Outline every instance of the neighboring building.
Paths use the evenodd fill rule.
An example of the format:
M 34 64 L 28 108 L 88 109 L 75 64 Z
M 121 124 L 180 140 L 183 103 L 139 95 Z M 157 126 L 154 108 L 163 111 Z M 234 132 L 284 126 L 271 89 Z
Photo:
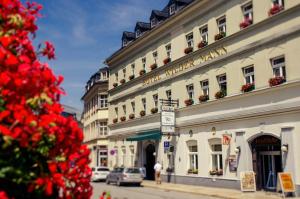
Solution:
M 80 128 L 82 128 L 81 117 L 81 111 L 74 107 L 73 107 L 66 105 L 62 105 L 63 107 L 62 115 L 65 117 L 70 117 L 70 116 L 74 118 L 77 122 Z
M 84 135 L 84 143 L 88 145 L 88 146 L 91 151 L 90 157 L 91 161 L 91 166 L 108 166 L 108 138 L 107 140 L 108 132 L 107 126 L 108 114 L 108 108 L 107 95 L 108 86 L 109 72 L 107 67 L 104 68 L 102 68 L 90 78 L 86 85 L 84 94 L 82 98 L 84 105 L 84 109 L 82 119 Z
M 149 23 L 137 24 L 134 34 L 123 33 L 122 48 L 105 60 L 110 69 L 109 94 L 109 119 L 110 137 L 113 141 L 109 146 L 114 155 L 111 159 L 114 165 L 125 165 L 146 166 L 148 179 L 153 178 L 152 171 L 154 161 L 159 160 L 164 166 L 163 176 L 166 180 L 166 168 L 173 169 L 171 180 L 177 183 L 195 184 L 235 188 L 240 189 L 240 171 L 255 171 L 258 189 L 274 191 L 276 187 L 277 173 L 281 171 L 291 172 L 299 192 L 300 190 L 300 157 L 297 152 L 300 148 L 300 71 L 299 66 L 300 44 L 300 0 L 223 0 L 215 1 L 207 0 L 187 1 L 171 0 L 163 11 L 153 11 Z M 160 128 L 159 99 L 179 99 L 179 106 L 176 111 L 176 133 L 181 136 L 161 137 Z M 167 152 L 163 147 L 164 141 L 170 141 L 174 152 Z

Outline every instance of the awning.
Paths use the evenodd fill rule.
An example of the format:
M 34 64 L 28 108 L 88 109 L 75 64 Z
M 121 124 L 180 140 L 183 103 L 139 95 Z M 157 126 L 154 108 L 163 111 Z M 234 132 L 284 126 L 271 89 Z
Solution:
M 125 139 L 127 140 L 125 141 L 135 141 L 152 140 L 160 140 L 161 138 L 161 132 L 158 130 L 153 130 L 151 131 L 143 132 L 129 137 Z

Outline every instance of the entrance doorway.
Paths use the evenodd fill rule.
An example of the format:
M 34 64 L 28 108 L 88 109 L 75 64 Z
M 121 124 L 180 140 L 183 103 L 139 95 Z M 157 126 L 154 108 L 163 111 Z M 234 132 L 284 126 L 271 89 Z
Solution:
M 260 190 L 272 191 L 276 191 L 277 179 L 277 173 L 282 171 L 281 145 L 281 140 L 273 136 L 269 135 L 264 135 L 254 139 L 251 143 L 253 165 L 253 169 L 256 174 L 257 189 Z
M 149 180 L 154 180 L 155 176 L 154 175 L 155 156 L 154 157 L 155 147 L 153 144 L 149 144 L 146 148 L 145 150 L 146 152 L 146 166 L 145 164 L 146 170 L 146 179 Z

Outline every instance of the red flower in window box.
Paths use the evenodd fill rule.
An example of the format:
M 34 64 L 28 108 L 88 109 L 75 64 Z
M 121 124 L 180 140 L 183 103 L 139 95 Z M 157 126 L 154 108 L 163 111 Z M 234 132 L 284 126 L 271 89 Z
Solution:
M 227 94 L 226 91 L 222 90 L 219 91 L 215 94 L 215 98 L 218 99 L 224 98 Z
M 113 83 L 113 87 L 117 87 L 118 85 L 118 83 Z
M 193 99 L 188 99 L 184 101 L 185 105 L 188 106 L 195 104 L 194 103 Z
M 121 79 L 120 82 L 122 84 L 123 84 L 127 81 L 125 79 Z
M 193 52 L 193 47 L 187 47 L 184 51 L 185 54 L 189 54 L 189 53 Z
M 133 113 L 129 115 L 129 119 L 134 119 L 135 117 L 135 113 L 134 115 Z
M 203 95 L 199 96 L 199 101 L 201 102 L 205 102 L 209 100 L 209 96 L 207 95 Z
M 150 68 L 152 70 L 156 69 L 157 68 L 157 64 L 155 63 L 151 65 Z
M 276 76 L 278 77 L 270 78 L 269 80 L 269 84 L 271 87 L 279 85 L 285 82 L 285 78 L 281 76 Z
M 143 109 L 141 112 L 140 110 L 140 116 L 142 117 L 146 115 L 146 113 Z
M 118 122 L 118 118 L 114 118 L 113 121 L 113 123 L 117 123 Z
M 240 24 L 240 28 L 242 29 L 247 27 L 253 23 L 252 19 L 248 18 L 245 18 Z
M 136 77 L 134 75 L 130 75 L 129 78 L 129 80 L 132 80 Z
M 123 117 L 120 117 L 120 119 L 122 122 L 126 121 L 126 117 L 125 116 L 121 116 Z
M 154 114 L 158 112 L 158 108 L 152 108 L 151 111 L 152 114 Z
M 248 83 L 244 85 L 243 85 L 241 89 L 242 92 L 249 92 L 255 89 L 255 84 L 253 83 Z
M 199 50 L 200 49 L 208 45 L 209 44 L 205 41 L 201 41 L 198 45 Z
M 142 70 L 141 69 L 139 73 L 141 77 L 143 75 L 147 72 L 143 69 Z
M 171 58 L 167 57 L 169 58 L 164 59 L 163 62 L 165 65 L 171 62 Z
M 226 37 L 226 33 L 225 32 L 221 32 L 215 35 L 215 41 L 219 40 L 225 37 Z
M 271 16 L 278 13 L 284 9 L 284 7 L 282 5 L 274 4 L 271 9 L 270 9 L 268 13 L 269 15 L 270 16 Z

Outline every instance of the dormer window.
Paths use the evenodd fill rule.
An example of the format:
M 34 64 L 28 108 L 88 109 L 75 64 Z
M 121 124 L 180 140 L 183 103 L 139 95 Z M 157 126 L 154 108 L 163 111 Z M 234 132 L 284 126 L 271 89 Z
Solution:
M 152 18 L 151 21 L 151 28 L 155 27 L 157 24 L 157 19 L 156 18 Z
M 141 32 L 140 29 L 137 29 L 136 32 L 136 37 L 137 37 L 141 36 Z
M 177 5 L 173 4 L 169 7 L 169 14 L 171 15 L 175 14 L 176 10 L 176 6 Z

